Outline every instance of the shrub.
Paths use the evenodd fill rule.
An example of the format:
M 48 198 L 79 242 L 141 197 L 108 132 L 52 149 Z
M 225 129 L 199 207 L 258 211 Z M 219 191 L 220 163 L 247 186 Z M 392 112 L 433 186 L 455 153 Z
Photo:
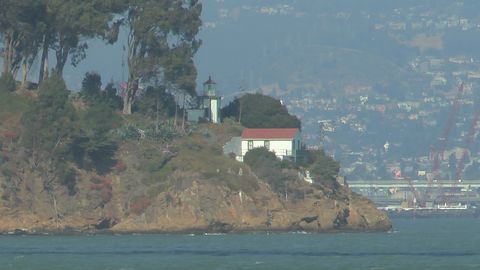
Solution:
M 29 149 L 35 151 L 50 157 L 55 157 L 62 159 L 69 145 L 71 138 L 74 133 L 74 127 L 75 111 L 68 99 L 70 93 L 67 89 L 64 80 L 58 76 L 54 76 L 42 82 L 39 89 L 39 97 L 22 116 L 22 122 L 23 130 L 21 138 L 24 146 Z
M 119 160 L 114 167 L 114 170 L 118 172 L 122 172 L 126 170 L 127 168 L 126 164 L 120 160 Z
M 6 131 L 3 133 L 3 137 L 10 140 L 11 141 L 13 141 L 17 139 L 18 138 L 18 134 L 14 131 Z
M 151 86 L 146 89 L 136 105 L 136 109 L 142 114 L 153 119 L 157 117 L 165 118 L 173 116 L 175 113 L 175 107 L 177 106 L 175 101 L 175 97 L 171 94 L 167 92 L 165 87 L 151 87 Z
M 260 94 L 248 94 L 236 99 L 222 109 L 222 116 L 225 118 L 231 117 L 238 121 L 240 117 L 241 124 L 246 127 L 251 128 L 301 128 L 301 121 L 295 116 L 289 114 L 287 108 L 280 101 L 268 96 Z
M 0 77 L 0 92 L 12 92 L 16 90 L 16 83 L 13 77 L 10 73 L 3 73 Z
M 84 79 L 82 81 L 82 87 L 80 91 L 80 95 L 90 101 L 98 100 L 100 98 L 101 88 L 102 83 L 101 80 L 101 76 L 97 73 L 91 73 L 87 72 L 85 75 Z
M 105 177 L 97 176 L 96 176 L 91 179 L 90 190 L 94 191 L 98 191 L 100 193 L 101 203 L 103 205 L 104 205 L 110 201 L 113 195 L 112 192 L 112 180 Z
M 134 199 L 130 205 L 130 211 L 135 214 L 137 215 L 141 214 L 151 205 L 151 201 L 148 197 L 144 196 L 142 196 Z
M 251 167 L 257 176 L 266 181 L 272 188 L 278 192 L 283 191 L 286 187 L 286 183 L 290 180 L 290 176 L 282 172 L 282 163 L 276 156 L 273 152 L 268 151 L 268 149 L 262 147 L 260 148 L 255 148 L 247 152 L 244 157 L 244 162 Z
M 276 156 L 274 153 L 263 147 L 258 147 L 260 148 L 255 148 L 247 152 L 244 157 L 244 162 L 252 168 L 254 168 L 262 165 L 262 161 L 263 162 L 267 160 L 274 161 L 272 162 L 278 161 Z
M 340 168 L 340 164 L 329 156 L 327 156 L 323 150 L 312 150 L 310 151 L 305 151 L 304 155 L 300 162 L 299 161 L 300 165 L 306 167 L 310 172 L 315 182 L 318 183 L 326 184 L 330 186 L 333 184 L 335 187 L 336 183 L 336 177 L 338 176 Z
M 141 135 L 138 128 L 135 125 L 131 124 L 126 124 L 115 130 L 115 137 L 119 140 L 139 140 L 141 137 Z
M 66 168 L 61 171 L 61 176 L 60 174 L 61 180 L 61 184 L 67 187 L 69 196 L 73 196 L 77 193 L 76 182 L 76 171 L 71 168 Z

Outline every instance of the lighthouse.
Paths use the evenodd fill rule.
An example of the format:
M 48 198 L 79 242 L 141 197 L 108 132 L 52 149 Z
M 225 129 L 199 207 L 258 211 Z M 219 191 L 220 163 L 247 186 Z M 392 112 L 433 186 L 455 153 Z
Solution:
M 221 97 L 217 95 L 216 82 L 212 80 L 211 76 L 209 76 L 208 80 L 203 83 L 203 95 L 201 98 L 201 107 L 205 112 L 205 118 L 213 123 L 220 123 L 220 117 Z

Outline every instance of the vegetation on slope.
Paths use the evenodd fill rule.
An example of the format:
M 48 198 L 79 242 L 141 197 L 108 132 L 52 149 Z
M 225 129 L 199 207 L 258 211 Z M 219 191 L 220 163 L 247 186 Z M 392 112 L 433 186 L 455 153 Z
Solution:
M 301 123 L 298 118 L 288 113 L 287 109 L 280 101 L 268 96 L 260 94 L 246 94 L 232 101 L 232 102 L 222 109 L 222 117 L 229 117 L 233 118 L 247 128 L 301 128 Z

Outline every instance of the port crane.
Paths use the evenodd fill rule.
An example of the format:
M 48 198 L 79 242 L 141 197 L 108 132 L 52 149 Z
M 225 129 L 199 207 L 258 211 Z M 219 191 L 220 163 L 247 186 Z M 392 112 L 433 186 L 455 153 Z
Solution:
M 449 136 L 453 127 L 454 121 L 460 106 L 460 100 L 464 91 L 464 83 L 462 82 L 457 92 L 444 132 L 444 136 L 440 148 L 440 152 L 433 154 L 433 162 L 432 171 L 433 179 L 430 179 L 427 185 L 427 189 L 424 197 L 421 201 L 420 205 L 424 205 L 425 201 L 429 199 L 433 181 L 439 180 L 440 156 L 441 155 L 443 161 L 444 154 L 448 141 Z M 475 100 L 475 108 L 472 120 L 469 127 L 468 133 L 465 137 L 463 143 L 463 148 L 461 156 L 457 163 L 455 171 L 454 180 L 451 192 L 456 191 L 456 186 L 461 180 L 465 165 L 465 161 L 476 134 L 476 132 L 480 118 L 480 100 Z M 444 199 L 449 200 L 451 197 L 444 194 Z
M 449 114 L 448 119 L 446 124 L 438 151 L 437 150 L 436 154 L 434 149 L 433 162 L 432 171 L 434 179 L 438 179 L 439 175 L 440 161 L 444 159 L 444 154 L 449 138 L 450 134 L 455 123 L 455 119 L 458 113 L 460 106 L 460 99 L 462 98 L 464 91 L 464 83 L 462 82 L 458 88 L 456 96 L 454 100 L 453 105 Z
M 454 99 L 453 104 L 449 113 L 447 121 L 440 144 L 437 151 L 432 145 L 430 148 L 432 160 L 432 178 L 427 178 L 427 188 L 423 197 L 420 201 L 420 206 L 425 206 L 427 200 L 429 199 L 431 190 L 432 190 L 433 182 L 437 181 L 440 177 L 439 176 L 440 163 L 444 158 L 444 153 L 448 143 L 451 132 L 455 123 L 456 117 L 460 108 L 460 100 L 464 93 L 464 82 L 461 82 L 460 86 L 458 87 L 456 95 Z
M 475 105 L 475 111 L 474 116 L 470 125 L 469 131 L 467 136 L 465 137 L 463 150 L 462 155 L 457 165 L 455 177 L 455 183 L 461 181 L 461 177 L 464 169 L 466 157 L 470 148 L 470 147 L 473 142 L 475 135 L 476 130 L 478 125 L 478 121 L 480 120 L 480 103 L 477 101 Z

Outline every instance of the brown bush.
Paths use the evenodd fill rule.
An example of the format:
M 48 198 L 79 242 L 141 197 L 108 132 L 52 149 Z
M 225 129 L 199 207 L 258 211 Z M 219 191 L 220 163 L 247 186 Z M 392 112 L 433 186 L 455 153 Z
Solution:
M 151 205 L 151 199 L 145 196 L 141 196 L 134 199 L 132 201 L 130 205 L 130 211 L 135 214 L 138 215 L 142 213 Z
M 98 191 L 102 200 L 102 205 L 103 205 L 109 202 L 113 196 L 112 189 L 112 180 L 105 177 L 99 176 L 94 176 L 91 180 L 90 186 L 90 190 L 94 191 Z
M 120 160 L 119 160 L 114 167 L 114 170 L 118 172 L 122 172 L 126 170 L 127 168 L 126 164 Z

